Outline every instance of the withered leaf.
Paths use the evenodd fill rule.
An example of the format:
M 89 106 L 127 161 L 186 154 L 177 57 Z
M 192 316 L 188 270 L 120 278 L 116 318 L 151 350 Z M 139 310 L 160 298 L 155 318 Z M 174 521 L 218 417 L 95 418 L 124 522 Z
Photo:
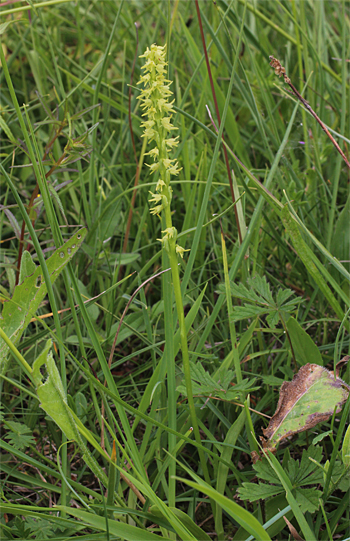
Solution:
M 304 541 L 299 535 L 297 531 L 288 519 L 284 516 L 283 517 L 289 529 L 291 534 L 296 541 Z
M 291 382 L 285 382 L 281 385 L 279 400 L 276 411 L 267 428 L 263 430 L 265 438 L 261 438 L 264 449 L 274 451 L 279 442 L 295 434 L 312 428 L 318 423 L 327 421 L 337 407 L 336 412 L 339 413 L 349 394 L 350 388 L 343 380 L 338 377 L 334 380 L 334 373 L 319 365 L 309 363 L 302 366 Z

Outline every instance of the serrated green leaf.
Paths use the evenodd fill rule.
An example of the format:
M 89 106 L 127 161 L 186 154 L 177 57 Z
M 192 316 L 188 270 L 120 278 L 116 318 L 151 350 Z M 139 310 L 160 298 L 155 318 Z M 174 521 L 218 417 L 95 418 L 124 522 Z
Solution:
M 274 311 L 267 315 L 266 320 L 266 321 L 271 329 L 274 329 L 276 326 L 279 320 L 279 315 L 278 311 Z
M 266 302 L 272 306 L 275 304 L 272 295 L 269 284 L 267 281 L 265 276 L 261 277 L 260 275 L 257 275 L 252 278 L 248 282 L 250 286 L 254 288 L 257 293 L 258 294 L 266 300 Z
M 234 297 L 239 298 L 245 300 L 249 300 L 252 302 L 261 302 L 261 300 L 257 294 L 251 289 L 247 289 L 243 284 L 239 284 L 231 283 L 230 286 L 232 294 Z
M 319 470 L 316 465 L 311 459 L 315 460 L 316 462 L 320 462 L 322 458 L 322 447 L 318 446 L 310 445 L 307 450 L 305 448 L 303 451 L 300 466 L 298 462 L 297 474 L 295 478 L 291 478 L 293 484 L 297 484 L 300 486 L 309 484 L 317 484 L 321 482 L 321 478 L 319 474 Z
M 292 290 L 288 289 L 279 289 L 277 293 L 277 298 L 276 296 L 277 304 L 278 306 L 282 306 L 287 300 L 294 292 Z M 297 299 L 295 300 L 299 302 L 299 299 Z
M 301 508 L 304 513 L 308 511 L 311 513 L 315 512 L 319 506 L 319 500 L 322 496 L 322 492 L 313 488 L 297 488 L 295 498 Z
M 265 480 L 271 483 L 280 484 L 280 481 L 276 473 L 266 459 L 261 459 L 263 460 L 258 460 L 253 466 L 253 467 L 256 472 L 256 474 L 260 479 Z
M 224 372 L 219 370 L 216 376 L 217 380 L 212 377 L 204 368 L 201 363 L 190 363 L 192 384 L 192 390 L 194 395 L 203 396 L 210 396 L 224 400 L 236 400 L 239 396 L 240 392 L 244 391 L 249 392 L 256 388 L 252 387 L 255 382 L 255 378 L 251 380 L 245 379 L 239 384 L 232 385 L 234 378 L 234 373 L 231 371 Z M 187 397 L 187 391 L 185 385 L 179 385 L 176 390 Z
M 253 502 L 262 499 L 266 499 L 273 496 L 284 493 L 284 490 L 282 486 L 270 485 L 261 483 L 257 484 L 245 482 L 237 490 L 237 491 L 241 500 L 245 501 L 246 500 Z
M 6 421 L 6 427 L 12 430 L 4 436 L 8 440 L 10 445 L 16 449 L 22 450 L 28 447 L 28 445 L 35 445 L 35 440 L 32 434 L 32 430 L 25 425 L 14 421 Z
M 234 321 L 238 321 L 251 318 L 255 318 L 258 316 L 263 316 L 266 312 L 266 308 L 262 308 L 261 306 L 251 305 L 246 304 L 243 306 L 236 306 L 234 307 L 232 317 Z
M 54 529 L 52 524 L 46 520 L 42 519 L 35 519 L 31 517 L 26 517 L 26 523 L 30 530 L 32 534 L 35 534 L 35 539 L 40 540 L 53 539 L 54 535 Z

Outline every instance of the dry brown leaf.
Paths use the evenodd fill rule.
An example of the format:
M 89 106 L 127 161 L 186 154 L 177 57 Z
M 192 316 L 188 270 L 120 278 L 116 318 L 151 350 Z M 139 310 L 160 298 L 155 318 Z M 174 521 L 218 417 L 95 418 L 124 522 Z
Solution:
M 296 541 L 304 541 L 299 535 L 295 528 L 294 527 L 290 522 L 284 515 L 283 517 L 289 529 L 291 534 Z

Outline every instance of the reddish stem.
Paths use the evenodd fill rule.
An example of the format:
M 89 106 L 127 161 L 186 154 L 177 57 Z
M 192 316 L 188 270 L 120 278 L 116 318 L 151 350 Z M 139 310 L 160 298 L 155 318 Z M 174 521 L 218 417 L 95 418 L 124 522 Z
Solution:
M 195 0 L 196 9 L 198 18 L 201 36 L 206 63 L 214 102 L 219 127 L 220 127 L 221 121 L 220 114 L 215 91 L 211 70 L 210 63 L 207 51 L 201 17 L 198 2 L 198 0 Z M 225 146 L 223 146 L 226 167 L 230 185 L 231 195 L 233 203 L 235 203 L 235 197 L 233 187 L 232 177 L 229 163 L 227 151 Z M 238 210 L 235 204 L 234 209 L 239 238 L 240 243 L 242 243 L 242 235 L 238 217 Z M 224 142 L 224 135 L 222 135 L 222 139 Z

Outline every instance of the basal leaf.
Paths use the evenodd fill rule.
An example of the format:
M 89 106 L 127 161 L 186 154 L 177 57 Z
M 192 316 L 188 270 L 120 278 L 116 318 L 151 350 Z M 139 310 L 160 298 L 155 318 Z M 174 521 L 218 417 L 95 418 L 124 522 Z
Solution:
M 41 406 L 44 410 L 57 424 L 65 434 L 68 439 L 80 442 L 80 438 L 74 421 L 71 416 L 69 410 L 66 396 L 59 373 L 50 350 L 51 346 L 51 340 L 48 340 L 44 350 L 34 362 L 32 376 L 37 388 L 37 394 L 41 402 Z M 44 364 L 47 368 L 48 376 L 45 382 L 42 382 L 42 378 L 40 369 Z
M 42 519 L 35 519 L 31 517 L 26 517 L 26 522 L 27 526 L 29 526 L 31 533 L 35 535 L 35 539 L 39 541 L 39 540 L 54 539 L 54 527 L 51 523 L 46 520 Z
M 209 396 L 214 398 L 218 398 L 222 400 L 235 400 L 239 398 L 240 392 L 244 391 L 249 392 L 256 389 L 256 387 L 252 387 L 257 379 L 245 379 L 239 384 L 235 384 L 235 379 L 234 372 L 229 370 L 224 373 L 219 370 L 216 376 L 217 380 L 212 377 L 204 368 L 200 362 L 198 363 L 190 363 L 191 368 L 192 390 L 194 395 L 202 396 Z M 187 391 L 185 385 L 179 385 L 176 390 L 187 397 Z
M 36 266 L 30 254 L 27 250 L 25 250 L 22 255 L 20 271 L 19 278 L 19 284 L 21 284 L 24 280 L 24 279 L 28 277 L 34 273 L 36 269 Z
M 16 286 L 11 300 L 4 303 L 2 314 L 2 329 L 16 346 L 24 331 L 47 293 L 47 288 L 43 278 L 41 266 L 38 266 L 32 274 L 24 279 L 23 282 Z M 46 262 L 52 283 L 55 281 L 69 261 L 77 251 L 82 243 L 86 235 L 86 229 L 82 228 L 74 236 L 58 249 L 53 254 Z M 0 339 L 0 374 L 6 373 L 7 363 L 8 347 L 2 339 Z M 23 269 L 22 275 L 26 274 L 30 265 L 27 255 Z
M 334 374 L 325 368 L 315 364 L 307 364 L 302 366 L 291 382 L 284 382 L 281 387 L 279 400 L 276 411 L 267 428 L 263 430 L 265 438 L 261 438 L 265 449 L 274 450 L 280 441 L 295 434 L 309 429 L 321 422 L 326 422 L 336 409 L 338 414 L 348 397 L 350 388 L 344 381 L 339 378 L 334 379 Z

